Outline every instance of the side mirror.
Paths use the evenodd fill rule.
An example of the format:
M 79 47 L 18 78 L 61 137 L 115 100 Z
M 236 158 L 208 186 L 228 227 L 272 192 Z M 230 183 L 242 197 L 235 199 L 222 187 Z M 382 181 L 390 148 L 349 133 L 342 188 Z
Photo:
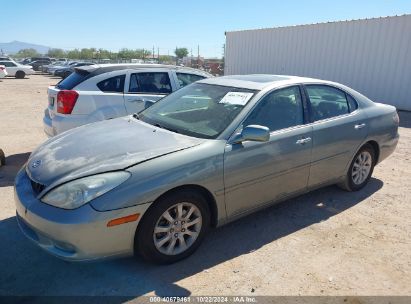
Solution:
M 266 126 L 254 125 L 250 125 L 243 128 L 242 132 L 238 134 L 233 138 L 232 142 L 235 143 L 240 143 L 244 141 L 250 141 L 265 142 L 269 141 L 270 135 L 269 128 L 265 127 Z

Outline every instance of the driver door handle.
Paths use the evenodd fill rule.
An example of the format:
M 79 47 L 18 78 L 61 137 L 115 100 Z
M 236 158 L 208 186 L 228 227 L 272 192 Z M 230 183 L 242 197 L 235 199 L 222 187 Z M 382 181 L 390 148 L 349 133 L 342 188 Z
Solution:
M 296 145 L 297 144 L 303 145 L 311 141 L 311 137 L 305 137 L 307 138 L 302 138 L 296 141 Z
M 127 99 L 127 101 L 132 102 L 138 102 L 139 103 L 144 102 L 144 99 Z
M 367 125 L 364 123 L 360 123 L 362 124 L 357 124 L 353 127 L 356 129 L 361 129 L 365 127 Z

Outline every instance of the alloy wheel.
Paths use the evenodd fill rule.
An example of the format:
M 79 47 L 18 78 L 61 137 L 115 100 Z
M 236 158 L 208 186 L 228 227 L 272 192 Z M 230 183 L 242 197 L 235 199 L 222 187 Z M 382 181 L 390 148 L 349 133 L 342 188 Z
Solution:
M 371 170 L 372 164 L 372 158 L 371 154 L 367 151 L 362 151 L 357 157 L 352 167 L 352 171 L 351 174 L 354 184 L 359 185 L 363 183 L 368 177 Z
M 202 225 L 202 216 L 200 211 L 194 204 L 186 202 L 181 202 L 170 207 L 161 215 L 154 228 L 153 236 L 154 244 L 157 250 L 166 255 L 176 255 L 185 251 L 193 245 L 200 233 Z

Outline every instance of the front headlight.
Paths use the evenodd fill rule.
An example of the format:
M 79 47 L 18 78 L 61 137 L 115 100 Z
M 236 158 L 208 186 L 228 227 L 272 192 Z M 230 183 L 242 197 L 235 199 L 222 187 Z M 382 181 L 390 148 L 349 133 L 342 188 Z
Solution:
M 95 198 L 102 195 L 116 187 L 128 179 L 132 175 L 124 170 L 119 172 L 113 172 L 96 175 L 78 179 L 59 186 L 46 194 L 41 200 L 42 202 L 59 208 L 68 209 L 75 209 L 85 204 Z

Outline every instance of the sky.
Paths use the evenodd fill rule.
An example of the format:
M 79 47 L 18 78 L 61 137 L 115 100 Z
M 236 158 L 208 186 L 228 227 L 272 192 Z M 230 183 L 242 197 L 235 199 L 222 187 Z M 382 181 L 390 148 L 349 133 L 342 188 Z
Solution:
M 175 0 L 171 1 L 159 0 L 154 1 L 126 0 L 107 1 L 103 0 L 14 0 L 2 2 L 1 7 L 0 29 L 1 27 L 0 42 L 9 42 L 15 40 L 44 45 L 51 47 L 67 49 L 90 47 L 103 48 L 113 51 L 117 51 L 122 48 L 143 48 L 152 50 L 153 45 L 157 54 L 157 47 L 162 55 L 173 54 L 175 47 L 185 47 L 196 56 L 198 46 L 202 57 L 222 57 L 226 31 L 273 27 L 378 17 L 411 14 L 411 0 L 347 0 L 343 1 L 321 0 L 279 0 L 197 0 Z

